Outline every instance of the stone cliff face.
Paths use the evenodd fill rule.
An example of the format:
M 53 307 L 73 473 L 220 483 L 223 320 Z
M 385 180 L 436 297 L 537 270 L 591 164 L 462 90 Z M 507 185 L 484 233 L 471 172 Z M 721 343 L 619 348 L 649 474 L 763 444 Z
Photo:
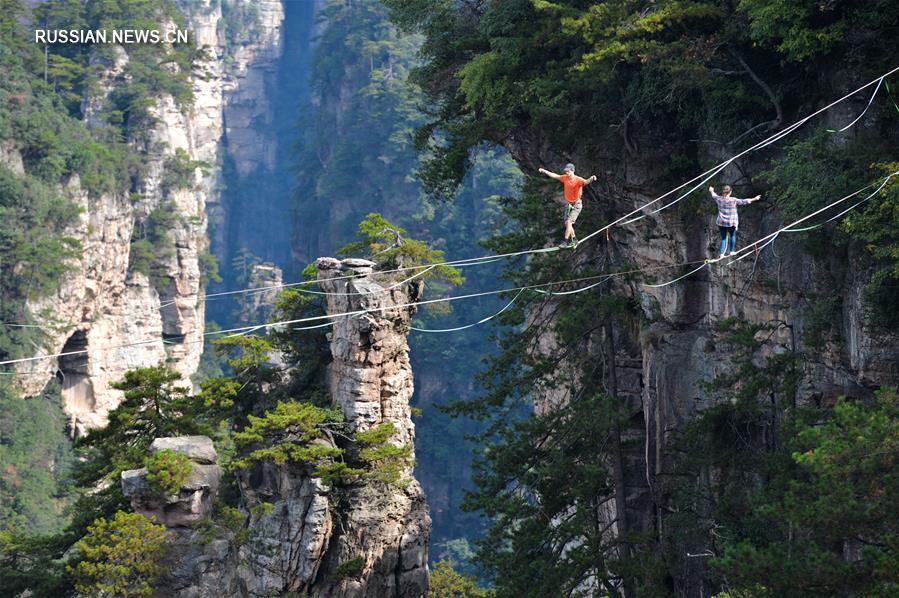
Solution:
M 261 462 L 242 472 L 237 480 L 247 505 L 271 504 L 269 510 L 251 509 L 242 543 L 227 534 L 201 543 L 200 533 L 184 523 L 203 507 L 203 489 L 213 485 L 195 480 L 174 498 L 148 495 L 142 469 L 123 473 L 123 485 L 137 511 L 164 514 L 173 544 L 169 575 L 159 590 L 159 596 L 202 597 L 213 595 L 234 596 L 261 596 L 295 594 L 329 597 L 379 597 L 412 598 L 424 595 L 427 589 L 427 560 L 430 520 L 424 494 L 409 465 L 405 466 L 396 486 L 365 479 L 337 488 L 323 484 L 305 464 Z M 363 260 L 337 260 L 323 257 L 318 261 L 320 288 L 329 293 L 327 311 L 332 314 L 373 308 L 379 310 L 362 316 L 336 319 L 330 338 L 332 358 L 328 383 L 333 405 L 342 410 L 350 432 L 364 431 L 383 423 L 393 423 L 397 433 L 389 440 L 397 445 L 411 445 L 415 439 L 409 404 L 413 390 L 407 335 L 414 308 L 393 306 L 410 303 L 409 287 L 386 288 L 370 279 L 372 264 Z
M 860 247 L 834 248 L 826 258 L 814 258 L 805 252 L 794 235 L 781 234 L 774 244 L 731 265 L 713 264 L 674 284 L 655 289 L 620 277 L 612 280 L 613 293 L 633 299 L 638 311 L 636 321 L 614 323 L 618 395 L 630 415 L 630 425 L 623 433 L 635 448 L 624 456 L 630 463 L 626 480 L 627 508 L 632 532 L 664 525 L 666 513 L 678 510 L 666 493 L 664 473 L 671 472 L 678 453 L 670 449 L 673 437 L 697 412 L 731 400 L 733 393 L 708 386 L 718 375 L 734 372 L 734 353 L 740 348 L 729 342 L 726 321 L 741 321 L 764 328 L 757 333 L 751 361 L 760 368 L 769 357 L 797 354 L 798 403 L 832 405 L 840 395 L 867 399 L 878 386 L 899 384 L 899 336 L 895 331 L 872 327 L 867 321 L 862 292 L 871 275 L 860 264 Z M 685 267 L 663 267 L 693 261 L 692 269 L 717 253 L 718 236 L 713 217 L 691 213 L 689 221 L 677 212 L 679 206 L 610 230 L 609 240 L 596 238 L 578 248 L 593 260 L 608 255 L 612 264 L 626 263 L 652 273 L 652 282 L 663 283 L 688 272 Z M 652 159 L 664 164 L 665 156 L 639 157 L 616 173 L 618 183 L 602 179 L 609 166 L 585 156 L 572 157 L 582 173 L 598 173 L 601 181 L 585 191 L 585 210 L 602 211 L 601 222 L 609 222 L 650 201 L 670 187 L 653 179 Z M 741 208 L 738 249 L 784 225 L 776 211 L 764 202 Z M 508 144 L 521 167 L 534 173 L 541 164 L 567 162 L 550 154 L 549 142 L 521 135 Z M 826 324 L 832 331 L 823 341 L 814 341 L 813 329 L 821 326 L 811 303 L 820 295 L 835 295 L 836 308 Z M 743 180 L 763 167 L 748 160 L 721 173 L 713 183 L 717 185 Z M 535 405 L 537 412 L 549 411 L 565 400 L 562 393 L 543 393 Z M 686 562 L 682 583 L 691 584 L 689 571 L 701 564 Z M 556 343 L 548 336 L 539 350 L 553 352 Z M 532 321 L 553 310 L 551 304 L 530 315 Z M 678 592 L 694 596 L 700 589 L 687 585 Z M 702 552 L 707 546 L 686 546 L 684 552 Z M 774 402 L 793 400 L 773 394 L 768 399 Z M 727 156 L 707 156 L 707 162 L 718 162 Z
M 107 412 L 118 404 L 121 394 L 110 387 L 127 369 L 157 364 L 167 358 L 186 380 L 196 372 L 203 347 L 205 304 L 202 300 L 201 259 L 208 250 L 206 204 L 217 205 L 220 188 L 220 145 L 224 128 L 224 112 L 228 102 L 253 84 L 256 54 L 267 56 L 280 39 L 282 14 L 280 1 L 260 3 L 238 0 L 227 2 L 232 10 L 244 9 L 257 17 L 231 26 L 230 38 L 226 37 L 222 3 L 216 0 L 181 5 L 199 47 L 205 48 L 206 56 L 197 63 L 190 77 L 194 97 L 191 106 L 180 106 L 169 94 L 158 95 L 150 110 L 156 124 L 134 148 L 144 155 L 144 173 L 136 183 L 137 202 L 126 196 L 107 196 L 91 200 L 75 177 L 65 185 L 65 192 L 82 210 L 80 221 L 69 233 L 81 241 L 85 251 L 54 296 L 31 303 L 30 310 L 52 324 L 47 330 L 47 342 L 35 355 L 74 352 L 69 356 L 26 363 L 19 367 L 24 395 L 37 394 L 55 373 L 61 380 L 65 412 L 71 417 L 72 433 L 104 423 Z M 154 259 L 152 280 L 130 266 L 131 241 L 147 226 L 151 212 L 163 206 L 174 215 L 168 232 L 171 249 Z M 106 99 L 119 83 L 129 58 L 126 48 L 116 47 L 111 59 L 93 61 L 100 70 L 96 91 L 84 99 L 81 111 L 88 126 L 99 123 Z M 179 155 L 207 166 L 193 169 L 187 180 L 172 185 L 171 163 Z M 14 148 L 9 148 L 4 162 L 16 164 Z

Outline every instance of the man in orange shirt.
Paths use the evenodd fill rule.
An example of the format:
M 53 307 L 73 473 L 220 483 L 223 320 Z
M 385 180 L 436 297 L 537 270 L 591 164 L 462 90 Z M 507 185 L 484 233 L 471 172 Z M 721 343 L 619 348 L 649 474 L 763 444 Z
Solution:
M 587 180 L 575 175 L 575 166 L 569 162 L 564 168 L 564 174 L 560 175 L 541 168 L 539 172 L 549 177 L 560 181 L 563 185 L 565 202 L 564 223 L 565 227 L 564 240 L 558 247 L 573 249 L 578 245 L 573 226 L 582 210 L 582 188 L 598 179 L 594 174 Z

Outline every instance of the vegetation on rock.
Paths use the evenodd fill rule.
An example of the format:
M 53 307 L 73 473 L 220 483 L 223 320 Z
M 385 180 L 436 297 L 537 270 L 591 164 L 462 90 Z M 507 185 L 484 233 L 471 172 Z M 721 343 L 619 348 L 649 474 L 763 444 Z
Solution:
M 182 453 L 169 449 L 164 449 L 152 453 L 145 461 L 145 466 L 148 470 L 147 480 L 152 490 L 167 494 L 177 494 L 184 484 L 192 470 L 190 459 Z

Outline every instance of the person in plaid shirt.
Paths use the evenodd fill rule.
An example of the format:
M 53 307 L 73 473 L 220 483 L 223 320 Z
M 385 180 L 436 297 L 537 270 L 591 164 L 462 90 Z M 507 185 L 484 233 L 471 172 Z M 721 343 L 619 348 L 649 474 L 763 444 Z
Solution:
M 731 197 L 732 189 L 728 184 L 723 189 L 724 195 L 717 195 L 713 186 L 708 188 L 718 207 L 718 214 L 716 222 L 720 233 L 719 259 L 734 253 L 736 242 L 736 236 L 739 222 L 737 206 L 749 204 L 760 199 L 760 195 L 747 199 L 740 199 Z

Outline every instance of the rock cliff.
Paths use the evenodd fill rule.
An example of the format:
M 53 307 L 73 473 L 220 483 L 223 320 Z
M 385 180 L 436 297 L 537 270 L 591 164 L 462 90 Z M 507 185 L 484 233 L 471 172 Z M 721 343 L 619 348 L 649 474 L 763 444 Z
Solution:
M 314 477 L 309 465 L 288 462 L 282 465 L 262 460 L 237 476 L 242 498 L 250 508 L 244 528 L 204 538 L 202 530 L 185 526 L 185 521 L 202 510 L 204 490 L 214 484 L 188 483 L 177 496 L 161 497 L 148 493 L 143 469 L 123 473 L 123 486 L 135 509 L 146 514 L 162 514 L 172 545 L 168 576 L 159 590 L 159 596 L 200 597 L 212 595 L 237 596 L 261 596 L 297 594 L 327 597 L 379 597 L 412 598 L 424 595 L 427 589 L 427 560 L 430 519 L 423 491 L 413 476 L 411 461 L 401 469 L 399 483 L 391 484 L 365 479 L 333 487 Z M 320 287 L 328 294 L 328 314 L 377 309 L 361 316 L 336 319 L 329 339 L 332 356 L 328 385 L 333 405 L 342 409 L 349 433 L 367 430 L 382 423 L 392 423 L 397 431 L 390 441 L 397 445 L 411 445 L 415 439 L 409 404 L 414 389 L 406 336 L 414 308 L 396 306 L 410 303 L 409 287 L 386 288 L 371 279 L 372 262 L 323 258 L 318 261 Z M 164 439 L 153 444 L 159 448 L 171 448 L 164 444 L 181 439 Z M 193 452 L 185 452 L 197 463 L 203 461 Z
M 669 478 L 679 456 L 671 443 L 698 412 L 733 400 L 733 391 L 710 384 L 721 374 L 736 374 L 735 354 L 742 349 L 730 339 L 733 324 L 743 321 L 756 331 L 749 357 L 753 365 L 762 369 L 770 358 L 794 356 L 798 384 L 795 398 L 772 391 L 766 399 L 775 405 L 794 400 L 800 404 L 832 405 L 841 394 L 866 400 L 876 388 L 899 384 L 899 337 L 894 331 L 869 325 L 862 296 L 870 278 L 857 246 L 832 247 L 825 256 L 811 256 L 796 235 L 781 234 L 775 243 L 732 264 L 715 263 L 674 284 L 654 288 L 642 283 L 663 283 L 681 276 L 717 253 L 718 236 L 713 217 L 694 212 L 686 219 L 678 207 L 648 215 L 635 223 L 611 228 L 609 238 L 595 238 L 579 247 L 580 258 L 622 265 L 652 273 L 645 278 L 623 277 L 612 279 L 612 293 L 631 299 L 635 318 L 612 322 L 616 349 L 617 393 L 629 415 L 629 425 L 623 432 L 625 443 L 627 512 L 631 531 L 656 529 L 664 533 L 666 515 L 680 510 L 669 492 Z M 576 161 L 581 172 L 600 174 L 600 182 L 585 191 L 585 209 L 600 212 L 595 222 L 605 224 L 647 203 L 672 186 L 659 181 L 651 164 L 665 164 L 665 156 L 640 155 L 615 172 L 619 180 L 603 176 L 612 166 L 589 156 L 551 156 L 549 141 L 518 136 L 508 146 L 523 169 L 534 172 L 539 165 Z M 774 205 L 764 202 L 741 208 L 738 249 L 785 225 Z M 713 182 L 718 185 L 749 179 L 765 166 L 748 159 L 723 171 Z M 565 400 L 564 393 L 550 391 L 537 397 L 536 412 L 550 411 Z M 699 593 L 698 577 L 688 572 L 703 564 L 684 562 L 683 595 Z M 832 297 L 834 307 L 823 324 L 814 304 L 818 297 Z M 554 309 L 551 300 L 530 314 L 531 322 Z M 541 340 L 540 350 L 548 354 L 557 346 L 549 335 Z M 681 554 L 703 552 L 708 545 L 685 546 Z M 706 163 L 718 162 L 728 156 L 708 155 Z M 601 332 L 595 345 L 606 345 Z M 608 520 L 617 517 L 611 505 Z M 821 337 L 822 325 L 829 331 Z
M 109 386 L 128 369 L 168 361 L 188 380 L 196 371 L 203 348 L 205 305 L 202 298 L 204 256 L 208 253 L 207 203 L 214 214 L 220 193 L 221 145 L 228 103 L 248 93 L 280 44 L 283 11 L 279 0 L 258 3 L 247 0 L 228 0 L 229 11 L 247 18 L 227 20 L 220 1 L 178 2 L 203 54 L 188 77 L 194 94 L 190 105 L 181 105 L 170 95 L 157 93 L 149 110 L 155 124 L 131 145 L 142 155 L 143 167 L 132 194 L 89 198 L 75 176 L 65 184 L 65 194 L 82 209 L 79 221 L 68 233 L 81 241 L 84 249 L 56 294 L 31 303 L 29 309 L 48 323 L 46 341 L 34 355 L 64 353 L 73 355 L 21 364 L 21 389 L 26 396 L 38 393 L 54 374 L 61 379 L 64 408 L 71 420 L 72 434 L 104 423 L 107 412 L 118 404 L 121 394 Z M 99 125 L 108 96 L 124 81 L 123 70 L 130 60 L 126 47 L 114 47 L 110 56 L 91 59 L 98 71 L 98 83 L 82 103 L 83 118 L 88 125 Z M 153 258 L 151 277 L 134 268 L 132 243 L 161 209 L 171 214 L 166 229 L 168 248 Z M 16 164 L 15 148 L 5 148 L 3 159 L 6 164 Z M 184 163 L 189 164 L 187 173 L 175 172 Z

